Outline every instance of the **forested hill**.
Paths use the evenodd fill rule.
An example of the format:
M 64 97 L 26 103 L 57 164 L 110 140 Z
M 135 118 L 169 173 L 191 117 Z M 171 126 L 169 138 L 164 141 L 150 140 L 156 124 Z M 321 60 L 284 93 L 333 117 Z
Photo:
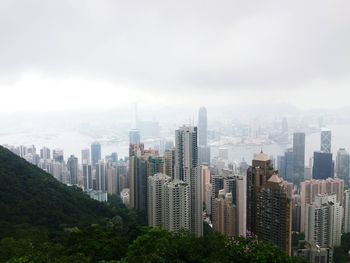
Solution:
M 106 217 L 109 218 L 114 215 L 112 210 L 107 205 L 91 199 L 79 189 L 75 187 L 69 187 L 57 181 L 54 177 L 0 146 L 0 222 L 3 224 L 27 224 L 35 226 L 43 226 L 51 228 L 60 228 L 63 226 L 78 226 L 95 223 Z

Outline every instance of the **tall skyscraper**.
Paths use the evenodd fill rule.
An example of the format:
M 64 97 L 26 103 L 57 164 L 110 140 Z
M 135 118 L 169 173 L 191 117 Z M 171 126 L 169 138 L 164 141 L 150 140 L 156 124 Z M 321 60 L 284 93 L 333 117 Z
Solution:
M 69 171 L 70 175 L 69 184 L 74 185 L 78 184 L 78 158 L 73 155 L 72 155 L 68 158 L 67 163 L 67 167 Z
M 350 233 L 350 190 L 348 189 L 349 190 L 345 190 L 344 195 L 344 201 L 343 205 L 344 209 L 344 219 L 343 232 L 346 233 Z
M 61 149 L 54 149 L 53 152 L 53 160 L 57 162 L 63 162 L 64 160 L 64 151 Z
M 82 164 L 89 164 L 90 162 L 90 149 L 88 148 L 83 148 L 81 152 Z
M 140 137 L 140 132 L 139 130 L 135 128 L 136 129 L 131 129 L 129 132 L 129 144 L 139 144 L 140 142 L 141 135 Z
M 331 139 L 332 135 L 331 130 L 327 129 L 322 129 L 321 132 L 321 150 L 322 152 L 331 153 Z
M 301 209 L 300 222 L 300 231 L 303 232 L 305 231 L 305 215 L 306 211 L 305 211 L 307 204 L 311 204 L 315 201 L 315 197 L 320 194 L 328 194 L 335 193 L 337 197 L 337 201 L 342 205 L 343 203 L 344 181 L 338 178 L 329 178 L 325 180 L 307 180 L 301 183 L 300 196 Z
M 85 163 L 84 162 L 82 166 L 83 170 L 83 174 L 84 188 L 86 190 L 92 190 L 93 188 L 92 168 L 93 167 L 89 164 Z
M 332 153 L 327 152 L 323 152 L 317 151 L 318 152 L 314 152 L 313 164 L 312 177 L 314 179 L 322 179 L 333 178 L 334 176 L 334 165 L 332 157 Z
M 100 159 L 96 165 L 95 172 L 95 190 L 106 192 L 107 190 L 106 168 L 106 164 L 102 161 Z
M 165 209 L 164 205 L 166 205 L 164 201 L 164 192 L 165 184 L 171 181 L 171 177 L 164 174 L 159 173 L 148 177 L 148 226 L 162 226 L 164 222 L 163 214 L 165 213 Z
M 275 173 L 275 171 L 272 165 L 271 161 L 267 155 L 262 152 L 260 154 L 256 155 L 252 162 L 252 166 L 248 168 L 247 173 L 247 229 L 251 232 L 256 233 L 257 229 L 257 195 L 270 177 Z
M 98 142 L 93 142 L 91 145 L 91 165 L 92 163 L 93 167 L 95 167 L 101 159 L 101 144 Z
M 292 211 L 292 203 L 291 194 L 292 184 L 284 182 L 275 172 L 267 181 L 257 194 L 257 199 L 256 234 L 258 239 L 271 242 L 283 250 L 291 256 Z
M 312 244 L 316 244 L 322 247 L 329 247 L 340 246 L 341 240 L 341 234 L 342 222 L 343 210 L 338 201 L 337 200 L 336 194 L 326 194 L 322 195 L 316 195 L 314 203 L 306 205 L 305 232 L 305 240 Z
M 198 237 L 203 235 L 203 227 L 202 212 L 203 208 L 202 195 L 202 189 L 201 185 L 202 183 L 198 161 L 198 150 L 197 131 L 197 127 L 187 126 L 183 126 L 175 131 L 175 178 L 185 182 L 190 188 L 190 209 L 191 213 L 190 217 L 191 221 L 191 232 L 195 233 Z
M 294 183 L 298 183 L 304 180 L 305 159 L 305 133 L 298 132 L 293 134 L 293 150 L 294 158 L 293 156 L 294 168 L 294 172 L 293 181 Z
M 349 186 L 349 180 L 350 158 L 349 153 L 343 148 L 342 148 L 338 150 L 336 160 L 336 173 L 337 177 L 343 179 L 345 184 L 345 186 Z
M 51 159 L 51 152 L 49 148 L 45 147 L 44 146 L 41 150 L 40 148 L 40 158 L 46 160 Z M 19 156 L 23 157 L 26 155 L 24 153 L 23 156 L 21 155 Z
M 205 107 L 201 107 L 199 110 L 198 119 L 198 145 L 201 146 L 207 146 L 207 111 Z

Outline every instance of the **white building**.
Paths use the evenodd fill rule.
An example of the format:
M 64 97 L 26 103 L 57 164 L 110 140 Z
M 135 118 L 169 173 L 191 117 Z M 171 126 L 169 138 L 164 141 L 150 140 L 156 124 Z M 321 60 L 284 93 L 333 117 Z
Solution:
M 340 246 L 341 240 L 341 232 L 343 209 L 337 200 L 336 194 L 325 194 L 321 195 L 317 195 L 315 198 L 315 201 L 311 204 L 306 205 L 305 224 L 305 240 L 311 244 L 315 244 L 324 247 L 333 247 Z
M 350 190 L 346 190 L 344 193 L 344 215 L 343 228 L 343 232 L 345 233 L 349 233 L 350 231 Z

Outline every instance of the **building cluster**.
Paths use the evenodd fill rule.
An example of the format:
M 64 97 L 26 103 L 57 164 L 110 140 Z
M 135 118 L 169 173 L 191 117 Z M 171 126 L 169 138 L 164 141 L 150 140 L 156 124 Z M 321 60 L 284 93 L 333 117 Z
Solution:
M 117 153 L 113 153 L 103 159 L 101 157 L 101 145 L 97 142 L 91 143 L 91 148 L 82 149 L 81 154 L 81 163 L 76 156 L 72 155 L 65 161 L 63 149 L 50 149 L 46 147 L 41 148 L 38 153 L 34 145 L 29 147 L 19 146 L 18 147 L 6 145 L 9 150 L 45 171 L 49 173 L 59 181 L 68 185 L 74 185 L 82 188 L 92 198 L 101 201 L 107 201 L 107 194 L 120 194 L 121 191 L 128 186 L 127 165 L 127 161 L 118 159 Z
M 62 183 L 81 186 L 92 198 L 103 201 L 107 201 L 107 194 L 118 194 L 127 206 L 137 211 L 146 218 L 149 226 L 158 226 L 171 231 L 187 230 L 198 236 L 202 236 L 205 223 L 215 231 L 230 237 L 253 235 L 260 240 L 269 242 L 277 246 L 290 255 L 298 255 L 310 262 L 332 262 L 334 248 L 340 246 L 342 233 L 350 233 L 350 190 L 346 190 L 349 186 L 349 176 L 350 160 L 349 153 L 343 148 L 339 149 L 334 160 L 331 147 L 332 137 L 331 130 L 321 129 L 320 151 L 315 151 L 307 166 L 305 163 L 305 133 L 297 131 L 293 133 L 292 148 L 288 148 L 282 156 L 277 156 L 277 162 L 262 151 L 256 154 L 250 164 L 244 161 L 238 164 L 229 162 L 229 147 L 220 147 L 216 158 L 211 158 L 208 142 L 207 115 L 206 108 L 200 107 L 198 117 L 198 126 L 184 125 L 175 130 L 173 142 L 164 144 L 161 155 L 158 149 L 146 148 L 142 141 L 136 118 L 129 132 L 129 157 L 119 160 L 116 152 L 101 159 L 101 145 L 97 142 L 92 143 L 90 148 L 83 149 L 81 153 L 81 162 L 72 154 L 65 162 L 63 150 L 43 148 L 37 153 L 35 147 L 7 147 L 12 151 L 51 174 Z M 274 137 L 281 143 L 289 142 L 289 130 L 287 120 L 283 118 L 281 133 Z M 306 234 L 297 247 L 292 247 L 292 232 Z

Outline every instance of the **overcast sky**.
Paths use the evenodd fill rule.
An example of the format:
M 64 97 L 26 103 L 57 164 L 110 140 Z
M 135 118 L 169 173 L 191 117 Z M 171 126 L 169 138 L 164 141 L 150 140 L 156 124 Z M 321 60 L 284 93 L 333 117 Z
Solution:
M 0 0 L 0 77 L 1 111 L 34 110 L 60 110 L 127 106 L 137 102 L 145 107 L 149 105 L 208 105 L 270 103 L 287 103 L 305 109 L 323 107 L 338 107 L 350 104 L 350 1 L 322 0 L 283 1 L 187 0 L 166 1 L 70 0 L 37 0 Z

